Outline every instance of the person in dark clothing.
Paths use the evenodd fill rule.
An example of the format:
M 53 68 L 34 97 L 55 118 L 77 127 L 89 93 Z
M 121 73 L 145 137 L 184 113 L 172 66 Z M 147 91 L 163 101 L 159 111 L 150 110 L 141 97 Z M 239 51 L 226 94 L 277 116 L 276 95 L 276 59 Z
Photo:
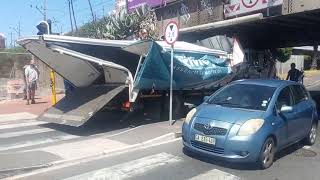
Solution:
M 288 73 L 286 80 L 294 81 L 297 82 L 301 80 L 302 76 L 302 72 L 297 69 L 296 70 L 296 65 L 297 64 L 293 63 L 291 64 L 291 68 Z

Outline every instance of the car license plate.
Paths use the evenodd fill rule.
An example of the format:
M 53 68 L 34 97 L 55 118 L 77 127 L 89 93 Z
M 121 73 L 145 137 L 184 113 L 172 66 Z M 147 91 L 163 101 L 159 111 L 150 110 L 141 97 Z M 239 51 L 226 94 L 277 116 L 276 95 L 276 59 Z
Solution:
M 195 135 L 195 140 L 201 142 L 208 144 L 215 145 L 216 141 L 216 139 L 211 137 L 204 136 L 196 134 Z

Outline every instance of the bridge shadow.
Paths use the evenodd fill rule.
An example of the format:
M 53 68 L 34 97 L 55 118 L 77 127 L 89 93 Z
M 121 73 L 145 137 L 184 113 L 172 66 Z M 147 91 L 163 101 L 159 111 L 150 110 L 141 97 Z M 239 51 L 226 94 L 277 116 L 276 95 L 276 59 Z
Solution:
M 155 102 L 152 107 L 151 105 L 143 111 L 132 112 L 132 113 L 118 111 L 102 110 L 95 114 L 91 119 L 81 126 L 77 127 L 66 125 L 54 123 L 50 123 L 41 125 L 43 127 L 50 128 L 62 132 L 69 134 L 80 136 L 88 136 L 97 134 L 110 132 L 125 129 L 132 128 L 144 125 L 156 123 L 165 121 L 169 121 L 166 119 L 161 119 L 159 107 Z

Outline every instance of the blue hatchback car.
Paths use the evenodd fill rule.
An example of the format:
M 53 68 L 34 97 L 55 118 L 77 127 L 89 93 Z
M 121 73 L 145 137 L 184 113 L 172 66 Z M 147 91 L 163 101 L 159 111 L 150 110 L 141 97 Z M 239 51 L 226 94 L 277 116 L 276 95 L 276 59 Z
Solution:
M 185 148 L 191 152 L 200 153 L 212 157 L 220 157 L 226 160 L 240 162 L 254 162 L 259 164 L 262 169 L 266 169 L 273 164 L 274 158 L 276 152 L 301 140 L 305 140 L 307 144 L 311 145 L 315 143 L 317 134 L 318 117 L 315 103 L 304 86 L 296 82 L 276 80 L 240 80 L 232 83 L 219 90 L 210 97 L 206 97 L 204 103 L 190 111 L 187 115 L 182 128 L 183 142 Z

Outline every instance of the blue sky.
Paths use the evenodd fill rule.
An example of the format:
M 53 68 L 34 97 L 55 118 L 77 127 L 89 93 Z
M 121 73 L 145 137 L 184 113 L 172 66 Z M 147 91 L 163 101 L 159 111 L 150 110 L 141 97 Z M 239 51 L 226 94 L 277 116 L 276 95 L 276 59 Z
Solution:
M 13 40 L 18 38 L 17 32 L 12 29 L 17 29 L 20 20 L 21 26 L 21 36 L 35 35 L 37 32 L 36 25 L 43 19 L 43 15 L 36 9 L 36 5 L 41 9 L 43 5 L 44 0 L 1 0 L 0 11 L 0 33 L 5 34 L 7 41 L 7 45 L 10 45 L 10 32 L 14 33 L 13 34 Z M 67 0 L 47 0 L 48 8 L 48 18 L 51 19 L 55 22 L 52 28 L 54 32 L 63 32 L 67 32 L 71 30 Z M 75 14 L 78 26 L 92 20 L 91 12 L 89 7 L 88 0 L 74 0 L 74 4 Z M 103 14 L 106 14 L 115 8 L 114 1 L 116 0 L 91 0 L 94 12 L 95 12 L 98 18 L 103 16 Z

